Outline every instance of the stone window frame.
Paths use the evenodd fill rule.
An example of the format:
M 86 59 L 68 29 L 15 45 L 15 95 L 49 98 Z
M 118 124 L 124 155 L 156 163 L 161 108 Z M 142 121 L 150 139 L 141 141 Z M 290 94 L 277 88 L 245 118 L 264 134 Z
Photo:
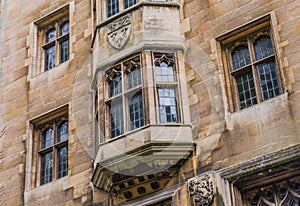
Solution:
M 220 178 L 218 181 L 218 189 L 219 193 L 223 196 L 223 200 L 226 204 L 224 205 L 235 205 L 248 206 L 247 192 L 264 187 L 267 187 L 271 185 L 299 177 L 300 173 L 300 146 L 296 145 L 284 149 L 260 156 L 238 164 L 219 170 L 217 173 Z
M 106 75 L 105 82 L 105 102 L 107 109 L 106 114 L 107 120 L 109 120 L 108 126 L 106 131 L 110 138 L 114 138 L 118 136 L 122 136 L 124 134 L 128 132 L 133 131 L 142 127 L 145 126 L 145 106 L 144 97 L 143 72 L 143 68 L 141 56 L 139 53 L 123 60 L 113 66 L 105 71 Z M 136 128 L 130 128 L 130 121 L 129 117 L 130 112 L 128 108 L 131 100 L 137 93 L 141 94 L 142 98 L 143 118 L 144 116 L 143 122 L 140 127 Z M 111 113 L 111 109 L 112 105 L 118 106 L 116 104 L 120 104 L 122 115 L 120 121 L 118 124 L 121 128 L 120 134 L 114 135 L 112 133 L 112 120 Z M 130 88 L 128 88 L 128 74 L 138 69 L 140 72 L 141 83 Z M 117 93 L 111 93 L 111 89 L 110 87 L 117 77 L 119 80 L 118 86 L 120 86 L 120 91 L 117 91 Z M 118 131 L 118 128 L 114 128 L 114 130 Z
M 235 74 L 241 74 L 246 67 L 251 68 L 249 71 L 253 72 L 256 95 L 257 95 L 257 105 L 269 99 L 263 101 L 262 97 L 258 74 L 255 70 L 257 65 L 261 62 L 265 62 L 273 57 L 276 70 L 277 78 L 278 78 L 280 94 L 273 97 L 279 96 L 284 93 L 284 84 L 282 66 L 279 55 L 277 51 L 278 50 L 277 46 L 278 44 L 276 40 L 278 37 L 274 30 L 274 14 L 268 14 L 266 15 L 235 29 L 231 31 L 221 35 L 215 38 L 219 45 L 220 59 L 221 60 L 220 65 L 222 65 L 222 70 L 224 81 L 224 91 L 227 95 L 228 107 L 229 112 L 233 112 L 243 110 L 241 109 L 251 108 L 251 106 L 243 108 L 240 107 L 240 103 L 238 93 L 237 85 L 235 79 Z M 248 65 L 236 71 L 232 71 L 232 59 L 230 51 L 239 46 L 243 44 L 244 42 L 252 48 L 249 49 L 251 57 L 251 63 Z M 274 54 L 267 57 L 261 60 L 256 61 L 253 57 L 255 55 L 253 46 L 254 40 L 266 35 L 270 37 L 272 44 Z
M 102 142 L 112 139 L 118 138 L 149 126 L 151 121 L 151 124 L 164 125 L 178 125 L 189 122 L 189 114 L 183 114 L 181 94 L 184 90 L 179 79 L 182 75 L 179 74 L 179 65 L 177 53 L 176 51 L 164 50 L 149 50 L 141 53 L 131 55 L 115 64 L 104 70 L 105 76 L 104 81 L 104 88 L 105 116 L 105 126 L 104 133 L 107 134 L 104 138 L 100 137 Z M 111 132 L 110 130 L 111 126 L 109 122 L 111 118 L 109 110 L 110 103 L 114 98 L 109 97 L 109 86 L 108 75 L 112 69 L 115 69 L 115 72 L 118 72 L 116 68 L 119 67 L 120 74 L 122 74 L 120 65 L 123 62 L 125 62 L 139 55 L 140 55 L 140 62 L 141 76 L 142 84 L 139 86 L 130 90 L 128 94 L 139 90 L 142 94 L 144 114 L 144 124 L 138 128 L 133 129 L 129 129 L 129 125 L 127 119 L 129 118 L 128 113 L 128 99 L 123 104 L 123 112 L 125 111 L 123 116 L 124 132 L 121 134 L 112 138 L 111 137 Z M 159 103 L 158 90 L 159 87 L 164 88 L 174 88 L 176 91 L 175 100 L 176 98 L 176 107 L 177 117 L 176 121 L 168 122 L 161 122 L 160 119 Z M 155 67 L 155 54 L 167 54 L 167 56 L 173 56 L 174 76 L 175 82 L 156 82 Z M 122 91 L 122 93 L 117 95 L 115 99 L 119 98 L 126 97 L 126 92 Z M 155 111 L 150 114 L 149 108 L 154 106 Z M 151 72 L 144 70 L 148 67 L 152 67 L 152 71 Z M 149 100 L 150 97 L 149 94 L 153 94 L 152 100 Z M 96 85 L 94 92 L 97 90 L 100 92 Z M 149 88 L 149 84 L 153 85 L 153 87 Z M 96 139 L 97 139 L 99 134 L 96 134 Z M 150 74 L 152 78 L 148 78 Z M 122 87 L 124 90 L 124 83 Z M 94 113 L 100 114 L 95 111 Z M 96 107 L 100 109 L 100 106 Z M 185 116 L 185 119 L 182 117 Z M 99 99 L 97 103 L 99 103 Z
M 26 45 L 28 49 L 28 57 L 26 60 L 25 65 L 29 67 L 28 81 L 29 80 L 43 73 L 48 72 L 54 69 L 64 69 L 68 67 L 70 62 L 74 57 L 72 46 L 72 22 L 74 11 L 74 2 L 69 3 L 64 5 L 35 21 L 30 24 L 30 30 L 27 39 Z M 69 22 L 69 35 L 63 35 L 55 40 L 58 44 L 56 48 L 56 53 L 59 52 L 59 41 L 65 40 L 66 37 L 69 41 L 69 45 L 68 60 L 64 61 L 60 63 L 60 55 L 56 55 L 56 65 L 52 69 L 45 71 L 45 55 L 44 48 L 48 45 L 45 41 L 45 35 L 48 30 L 52 28 L 57 28 L 61 24 L 66 23 L 64 22 Z
M 65 105 L 61 107 L 49 112 L 29 121 L 29 132 L 30 134 L 28 144 L 29 144 L 27 160 L 28 165 L 31 169 L 31 174 L 26 177 L 26 185 L 27 189 L 38 187 L 43 185 L 47 185 L 50 183 L 68 176 L 69 172 L 69 148 L 69 139 L 70 135 L 69 130 L 69 105 Z M 68 121 L 68 139 L 61 141 L 54 140 L 53 144 L 51 146 L 43 148 L 41 145 L 42 133 L 48 128 L 53 128 L 53 137 L 58 139 L 58 128 L 60 124 Z M 53 161 L 52 176 L 52 180 L 44 183 L 41 178 L 42 156 L 49 152 L 53 152 Z M 66 147 L 68 151 L 68 163 L 67 173 L 60 177 L 59 178 L 58 161 L 58 151 Z
M 65 18 L 63 18 L 56 21 L 51 24 L 49 24 L 45 27 L 41 28 L 39 28 L 43 34 L 43 43 L 42 47 L 44 51 L 44 60 L 45 58 L 44 67 L 44 71 L 47 71 L 68 60 L 69 58 L 69 20 Z M 47 51 L 48 51 L 53 48 L 56 50 L 54 52 L 55 56 L 54 61 L 54 65 L 49 67 L 47 63 L 47 59 L 49 58 L 47 55 Z M 54 31 L 55 33 L 55 37 L 54 37 L 49 40 L 47 38 L 49 33 L 53 32 Z M 67 33 L 63 33 L 63 28 L 66 24 L 68 28 L 68 29 Z M 67 51 L 65 51 L 62 47 L 66 42 L 67 44 Z
M 178 123 L 181 121 L 180 118 L 179 104 L 178 103 L 179 99 L 178 90 L 179 92 L 178 83 L 178 70 L 176 64 L 176 57 L 175 53 L 157 52 L 153 52 L 152 55 L 153 64 L 155 80 L 155 85 L 156 97 L 157 101 L 156 104 L 159 109 L 158 114 L 159 119 L 159 123 L 165 124 L 172 123 Z M 161 107 L 162 106 L 160 100 L 161 99 L 159 90 L 173 90 L 175 94 L 173 97 L 175 100 L 175 115 L 173 111 L 172 113 L 171 111 L 171 116 L 176 115 L 176 120 L 174 121 L 175 120 L 168 121 L 167 119 L 167 111 L 165 111 L 166 113 L 166 119 L 167 121 L 163 121 L 162 118 L 163 114 L 161 114 L 160 106 Z M 174 79 L 165 81 L 163 80 L 159 81 L 158 78 L 158 73 L 157 75 L 158 68 L 163 68 L 159 66 L 161 65 L 159 64 L 165 63 L 168 67 L 166 68 L 172 67 L 173 77 L 173 78 Z M 174 108 L 174 105 L 169 105 L 170 107 L 173 106 Z M 172 98 L 169 95 L 169 99 Z

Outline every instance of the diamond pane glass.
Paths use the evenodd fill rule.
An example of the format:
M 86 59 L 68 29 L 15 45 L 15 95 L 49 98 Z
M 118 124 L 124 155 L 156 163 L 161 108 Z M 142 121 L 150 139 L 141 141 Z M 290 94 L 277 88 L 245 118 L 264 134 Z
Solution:
M 66 176 L 68 173 L 68 147 L 64 147 L 58 150 L 58 178 L 60 178 Z
M 45 184 L 52 181 L 52 177 L 53 159 L 53 152 L 49 152 L 41 156 L 41 184 Z
M 159 88 L 158 91 L 159 104 L 160 114 L 160 122 L 163 123 L 172 122 L 176 122 L 178 121 L 177 114 L 176 97 L 175 93 L 175 89 L 171 88 Z
M 243 108 L 249 107 L 253 105 L 257 104 L 257 100 L 256 93 L 255 89 L 254 84 L 253 76 L 251 72 L 241 75 L 236 77 L 236 79 L 238 94 L 240 106 L 240 109 L 245 109 Z
M 123 106 L 122 102 L 115 102 L 117 103 L 112 103 L 110 107 L 110 118 L 111 116 L 110 124 L 111 138 L 118 136 L 124 133 L 123 112 Z
M 234 49 L 233 53 L 232 51 L 232 56 L 233 68 L 236 69 L 243 67 L 249 64 L 250 64 L 250 56 L 249 51 L 247 46 L 241 45 Z
M 142 93 L 140 92 L 136 94 L 129 100 L 129 107 L 130 125 L 130 130 L 133 130 L 138 128 L 144 126 L 144 115 L 143 106 Z
M 254 46 L 255 56 L 256 60 L 259 60 L 271 55 L 274 54 L 274 53 L 271 40 L 269 37 L 264 36 L 262 37 L 261 37 L 255 41 Z
M 276 71 L 276 67 L 274 62 L 268 62 L 270 63 L 266 63 L 259 65 L 256 67 L 258 72 L 259 79 L 262 96 L 262 99 L 265 100 L 272 98 L 276 96 L 280 95 L 280 90 L 278 76 Z

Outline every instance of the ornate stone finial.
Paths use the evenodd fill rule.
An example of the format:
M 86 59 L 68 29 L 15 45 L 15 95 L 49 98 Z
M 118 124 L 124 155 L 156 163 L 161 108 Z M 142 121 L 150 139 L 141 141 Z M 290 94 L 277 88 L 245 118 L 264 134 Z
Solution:
M 128 41 L 131 31 L 132 20 L 131 15 L 126 15 L 114 21 L 107 25 L 108 40 L 111 45 L 112 46 L 117 49 L 122 49 Z
M 212 203 L 214 195 L 213 188 L 213 184 L 212 175 L 207 174 L 203 174 L 203 175 L 193 178 L 188 181 L 188 186 L 191 202 L 193 206 L 208 206 Z

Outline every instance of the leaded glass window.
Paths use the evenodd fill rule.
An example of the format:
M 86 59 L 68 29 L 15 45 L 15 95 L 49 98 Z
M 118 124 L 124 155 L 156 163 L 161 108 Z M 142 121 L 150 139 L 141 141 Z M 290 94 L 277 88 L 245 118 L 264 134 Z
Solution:
M 125 60 L 111 68 L 106 71 L 107 84 L 108 88 L 108 93 L 106 103 L 109 109 L 109 128 L 110 137 L 113 138 L 121 135 L 127 132 L 144 126 L 144 113 L 142 85 L 141 70 L 141 65 L 140 54 L 133 57 Z
M 54 29 L 50 29 L 46 34 L 46 43 L 48 43 L 56 39 L 56 30 Z
M 144 126 L 144 116 L 143 103 L 142 94 L 143 93 L 139 92 L 133 96 L 129 101 L 129 108 L 130 126 L 130 130 L 133 130 L 137 128 Z
M 119 0 L 107 0 L 107 17 L 113 16 L 114 15 L 118 13 L 119 11 Z
M 243 45 L 244 46 L 240 46 L 235 49 L 234 50 L 232 53 L 233 68 L 236 69 L 243 67 L 249 64 L 250 64 L 250 56 L 249 52 L 248 47 Z
M 121 93 L 122 93 L 122 78 L 121 76 L 117 76 L 115 77 L 111 80 L 109 84 L 110 90 L 110 97 L 112 97 Z
M 56 55 L 56 48 L 55 46 L 56 45 L 52 46 L 49 48 L 45 49 L 45 71 L 46 71 L 54 67 L 55 67 Z
M 117 103 L 112 103 L 110 107 L 110 117 L 111 121 L 110 122 L 111 132 L 111 136 L 112 138 L 120 135 L 124 133 L 123 111 L 123 107 L 122 102 L 115 102 Z
M 159 109 L 160 123 L 167 123 L 178 122 L 178 116 L 176 96 L 177 86 L 176 76 L 175 63 L 174 54 L 154 53 L 155 63 L 155 69 L 156 83 Z
M 52 181 L 53 163 L 53 152 L 51 152 L 41 155 L 41 184 L 45 184 Z
M 60 178 L 66 176 L 68 173 L 68 147 L 66 146 L 64 147 L 63 147 L 59 149 L 58 150 L 58 178 Z
M 43 132 L 42 137 L 42 148 L 46 148 L 52 146 L 53 144 L 53 137 L 54 139 L 53 134 L 54 136 L 53 131 L 53 129 L 52 128 L 48 128 Z
M 282 92 L 280 80 L 279 78 L 277 65 L 272 43 L 271 35 L 269 31 L 266 29 L 245 37 L 241 40 L 228 45 L 227 50 L 230 55 L 230 72 L 233 77 L 233 88 L 237 96 L 235 104 L 238 109 L 243 109 L 254 105 L 258 103 L 280 95 Z
M 130 89 L 141 85 L 141 73 L 140 69 L 136 69 L 132 71 L 127 74 L 127 88 Z
M 241 109 L 251 106 L 257 103 L 257 99 L 254 85 L 254 81 L 253 76 L 251 72 L 241 75 L 236 77 L 237 86 L 238 90 L 238 95 Z
M 134 5 L 135 3 L 136 5 L 136 0 L 124 0 L 124 7 L 125 9 L 130 7 Z
M 45 43 L 43 46 L 45 57 L 44 67 L 45 71 L 49 70 L 53 68 L 57 65 L 66 61 L 69 59 L 69 22 L 67 21 L 60 25 L 56 24 L 54 28 L 52 28 L 46 32 L 45 37 Z
M 40 149 L 38 152 L 40 155 L 41 164 L 40 181 L 40 185 L 50 182 L 54 179 L 60 178 L 66 176 L 68 173 L 68 124 L 67 117 L 62 117 L 47 123 L 46 125 L 42 125 L 40 128 L 41 133 L 40 138 Z
M 175 89 L 171 88 L 158 88 L 159 105 L 160 117 L 160 122 L 163 123 L 177 122 L 177 111 L 176 100 Z
M 62 123 L 58 128 L 58 142 L 59 142 L 63 141 L 68 140 L 68 122 L 66 121 Z
M 136 4 L 137 2 L 137 0 L 107 0 L 106 5 L 106 10 L 107 18 L 108 18 L 118 13 L 123 10 L 128 8 Z

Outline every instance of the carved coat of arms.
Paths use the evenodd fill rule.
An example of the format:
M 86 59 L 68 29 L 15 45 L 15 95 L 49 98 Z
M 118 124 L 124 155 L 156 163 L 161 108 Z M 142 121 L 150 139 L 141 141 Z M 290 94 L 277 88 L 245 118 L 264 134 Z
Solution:
M 213 183 L 211 175 L 205 174 L 198 177 L 196 177 L 188 181 L 188 187 L 190 195 L 191 202 L 193 206 L 207 206 L 211 205 L 214 196 L 213 187 Z
M 117 49 L 121 49 L 124 47 L 128 40 L 131 32 L 132 20 L 131 15 L 126 15 L 114 21 L 107 25 L 108 39 L 108 40 L 111 45 L 112 46 Z

